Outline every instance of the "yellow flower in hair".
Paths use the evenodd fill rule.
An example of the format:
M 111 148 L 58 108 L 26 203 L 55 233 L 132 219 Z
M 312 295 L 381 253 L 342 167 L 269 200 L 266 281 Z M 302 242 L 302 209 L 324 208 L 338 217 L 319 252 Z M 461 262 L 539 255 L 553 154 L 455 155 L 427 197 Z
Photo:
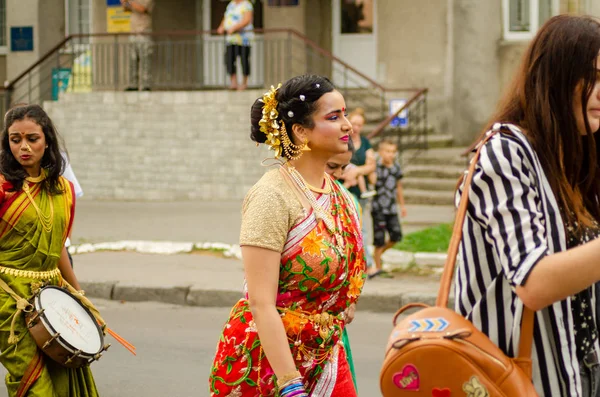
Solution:
M 275 158 L 279 157 L 282 153 L 282 143 L 280 139 L 280 127 L 277 120 L 279 115 L 277 109 L 278 102 L 275 97 L 277 91 L 281 86 L 281 82 L 276 88 L 272 86 L 270 90 L 263 95 L 262 100 L 263 103 L 262 116 L 261 120 L 259 121 L 260 131 L 266 135 L 266 139 L 265 143 L 269 146 L 271 150 L 275 151 Z

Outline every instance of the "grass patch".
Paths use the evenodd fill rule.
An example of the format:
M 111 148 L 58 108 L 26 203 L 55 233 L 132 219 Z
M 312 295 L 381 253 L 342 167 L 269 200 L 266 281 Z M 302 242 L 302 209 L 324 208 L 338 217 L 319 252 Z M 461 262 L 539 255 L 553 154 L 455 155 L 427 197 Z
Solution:
M 396 244 L 394 248 L 399 250 L 411 252 L 424 252 L 443 253 L 447 251 L 452 233 L 452 224 L 442 224 L 405 235 L 402 241 Z
M 192 248 L 191 252 L 194 253 L 202 252 L 217 253 L 223 253 L 227 251 L 227 249 L 223 248 L 213 248 L 215 247 L 207 248 L 200 248 L 194 245 Z

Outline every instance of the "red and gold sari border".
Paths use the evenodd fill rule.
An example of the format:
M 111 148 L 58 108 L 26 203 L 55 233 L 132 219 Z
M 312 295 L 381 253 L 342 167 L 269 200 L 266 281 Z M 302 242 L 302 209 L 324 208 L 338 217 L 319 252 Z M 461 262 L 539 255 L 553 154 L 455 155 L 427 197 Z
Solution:
M 318 223 L 313 209 L 311 208 L 308 212 L 307 216 L 299 222 L 288 232 L 288 236 L 282 254 L 282 260 L 284 261 L 298 248 L 298 244 L 316 227 Z M 321 194 L 317 199 L 317 203 L 327 211 L 329 211 L 331 204 L 331 196 L 326 194 Z

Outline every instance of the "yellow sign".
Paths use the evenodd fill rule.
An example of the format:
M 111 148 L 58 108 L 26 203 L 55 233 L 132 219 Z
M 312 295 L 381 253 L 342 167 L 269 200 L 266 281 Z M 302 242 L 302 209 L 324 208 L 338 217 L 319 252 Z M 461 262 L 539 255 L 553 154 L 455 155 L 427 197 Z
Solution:
M 88 50 L 81 53 L 74 59 L 72 69 L 71 87 L 70 92 L 92 92 L 92 63 L 91 61 L 92 57 L 91 50 Z
M 131 31 L 130 24 L 130 20 L 131 12 L 124 10 L 122 6 L 107 6 L 107 33 L 128 33 Z

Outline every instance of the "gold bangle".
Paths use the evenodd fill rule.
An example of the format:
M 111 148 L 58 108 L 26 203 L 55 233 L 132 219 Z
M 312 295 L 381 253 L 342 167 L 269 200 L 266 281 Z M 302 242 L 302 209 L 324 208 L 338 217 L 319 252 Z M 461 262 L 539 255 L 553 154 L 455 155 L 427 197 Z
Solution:
M 303 386 L 303 378 L 301 377 L 296 377 L 298 378 L 294 378 L 285 383 L 280 386 L 279 385 L 277 386 L 280 391 L 284 390 L 284 389 L 295 384 L 299 384 Z
M 300 372 L 296 370 L 295 372 L 289 373 L 280 377 L 277 378 L 277 384 L 278 388 L 281 388 L 285 386 L 289 381 L 294 380 L 298 378 L 302 379 Z

